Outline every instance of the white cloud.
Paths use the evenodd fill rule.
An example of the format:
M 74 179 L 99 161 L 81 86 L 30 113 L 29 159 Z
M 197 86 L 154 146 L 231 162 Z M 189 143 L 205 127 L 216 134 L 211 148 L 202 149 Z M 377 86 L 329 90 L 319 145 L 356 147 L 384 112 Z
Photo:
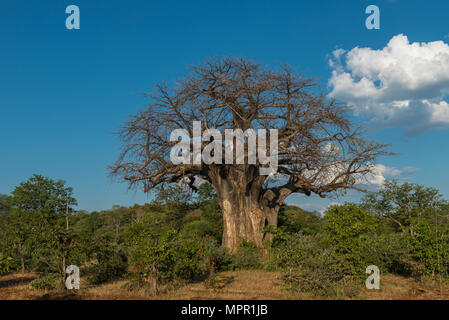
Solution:
M 357 183 L 356 184 L 372 190 L 380 188 L 386 180 L 397 179 L 406 179 L 408 174 L 415 173 L 418 169 L 413 167 L 405 167 L 400 169 L 395 167 L 389 167 L 385 165 L 381 164 L 367 164 L 372 167 L 372 173 L 362 178 L 356 178 Z M 318 211 L 322 217 L 324 216 L 326 211 L 332 206 L 339 205 L 343 204 L 336 202 L 331 202 L 324 207 L 322 206 Z
M 410 43 L 405 35 L 400 34 L 392 38 L 384 48 L 379 50 L 356 47 L 349 51 L 339 49 L 333 52 L 333 56 L 329 63 L 333 70 L 328 84 L 331 89 L 330 95 L 349 104 L 356 115 L 370 118 L 375 127 L 404 127 L 407 134 L 417 133 L 433 128 L 449 128 L 449 105 L 444 99 L 449 93 L 449 45 L 442 41 L 422 43 Z
M 400 169 L 393 167 L 389 167 L 382 164 L 374 164 L 373 167 L 372 174 L 370 174 L 366 177 L 366 181 L 360 181 L 361 184 L 369 185 L 373 186 L 378 187 L 382 186 L 385 180 L 389 180 L 404 177 L 404 175 L 412 173 L 417 171 L 419 169 L 411 167 L 407 167 Z
M 354 184 L 359 187 L 366 188 L 378 188 L 382 186 L 386 180 L 399 179 L 403 180 L 409 178 L 408 175 L 420 170 L 410 166 L 402 168 L 390 167 L 380 164 L 367 163 L 363 169 L 369 169 L 369 173 L 365 174 L 353 174 Z M 305 177 L 314 181 L 316 186 L 325 185 L 331 183 L 342 173 L 346 172 L 348 168 L 346 163 L 336 163 L 323 168 L 319 171 L 315 170 L 307 170 L 303 173 Z M 336 181 L 338 183 L 343 178 L 339 177 Z M 285 176 L 283 180 L 287 179 Z

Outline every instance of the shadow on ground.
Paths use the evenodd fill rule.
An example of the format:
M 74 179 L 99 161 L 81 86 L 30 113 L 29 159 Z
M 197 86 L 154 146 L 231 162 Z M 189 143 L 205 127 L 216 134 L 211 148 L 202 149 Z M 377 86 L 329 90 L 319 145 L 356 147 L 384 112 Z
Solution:
M 83 297 L 75 293 L 57 292 L 53 293 L 47 293 L 41 296 L 35 296 L 34 299 L 37 300 L 83 300 Z
M 4 288 L 17 286 L 22 285 L 26 285 L 28 284 L 35 279 L 35 277 L 26 275 L 22 276 L 19 276 L 14 278 L 8 279 L 9 278 L 1 280 L 0 281 L 0 288 Z

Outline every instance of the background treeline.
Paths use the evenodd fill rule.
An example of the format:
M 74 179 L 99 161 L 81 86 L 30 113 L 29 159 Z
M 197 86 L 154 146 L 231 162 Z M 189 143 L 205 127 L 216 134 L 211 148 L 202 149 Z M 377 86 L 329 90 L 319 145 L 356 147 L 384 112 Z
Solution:
M 222 219 L 215 193 L 209 184 L 202 184 L 197 193 L 193 194 L 182 186 L 174 185 L 159 189 L 152 203 L 130 207 L 115 206 L 109 210 L 98 212 L 75 211 L 76 200 L 64 181 L 55 181 L 39 175 L 35 175 L 14 189 L 10 196 L 0 195 L 0 274 L 10 271 L 36 271 L 41 277 L 31 283 L 31 287 L 37 289 L 63 288 L 65 267 L 71 264 L 79 266 L 85 285 L 94 285 L 118 279 L 128 279 L 127 285 L 130 289 L 138 287 L 146 288 L 154 294 L 192 281 L 205 281 L 206 285 L 219 288 L 222 282 L 219 272 L 227 270 L 260 269 L 279 271 L 287 288 L 320 295 L 356 294 L 366 278 L 365 270 L 368 265 L 378 265 L 382 274 L 390 273 L 419 278 L 425 276 L 440 281 L 447 281 L 449 274 L 449 206 L 436 189 L 408 183 L 386 182 L 382 190 L 366 194 L 359 204 L 349 203 L 339 206 L 331 206 L 322 217 L 317 213 L 305 211 L 295 206 L 284 205 L 280 210 L 278 227 L 265 230 L 276 235 L 273 241 L 262 248 L 243 242 L 239 251 L 232 255 L 220 245 L 222 234 Z

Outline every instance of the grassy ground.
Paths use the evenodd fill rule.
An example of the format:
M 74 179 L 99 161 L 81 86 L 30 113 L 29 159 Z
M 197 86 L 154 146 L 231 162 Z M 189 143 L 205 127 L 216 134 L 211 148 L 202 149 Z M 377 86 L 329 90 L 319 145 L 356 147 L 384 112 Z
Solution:
M 129 291 L 123 287 L 128 282 L 123 280 L 97 286 L 89 286 L 81 283 L 81 289 L 76 292 L 62 290 L 58 291 L 30 290 L 29 283 L 38 276 L 32 273 L 20 274 L 10 274 L 0 277 L 0 299 L 25 299 L 29 300 L 42 299 L 76 299 L 97 300 L 140 299 L 235 299 L 255 300 L 260 299 L 311 299 L 315 298 L 306 294 L 293 294 L 283 288 L 278 273 L 259 270 L 245 271 L 225 272 L 220 274 L 224 287 L 220 289 L 207 288 L 204 282 L 200 283 L 189 284 L 181 287 L 163 290 L 161 294 L 155 297 L 141 289 Z M 442 299 L 449 300 L 449 285 L 436 283 L 431 281 L 417 281 L 413 279 L 392 275 L 386 275 L 381 278 L 381 290 L 371 290 L 363 289 L 355 299 Z

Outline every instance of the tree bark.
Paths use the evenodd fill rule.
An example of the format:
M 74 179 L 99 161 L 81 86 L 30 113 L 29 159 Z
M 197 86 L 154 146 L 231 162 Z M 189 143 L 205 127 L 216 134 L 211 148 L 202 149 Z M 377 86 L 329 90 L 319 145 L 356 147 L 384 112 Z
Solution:
M 264 198 L 264 194 L 261 186 L 265 178 L 258 176 L 252 167 L 241 168 L 229 167 L 226 172 L 221 171 L 216 174 L 212 175 L 212 184 L 217 192 L 219 204 L 222 210 L 224 227 L 223 232 L 222 245 L 230 250 L 231 253 L 235 253 L 238 249 L 243 241 L 251 242 L 260 248 L 264 241 L 268 241 L 272 240 L 272 235 L 264 233 L 263 229 L 267 226 L 276 226 L 278 213 L 280 206 L 274 205 Z
M 152 274 L 153 272 L 151 279 L 150 278 L 151 284 L 151 288 L 153 296 L 158 294 L 158 289 L 157 272 L 157 267 L 158 266 L 154 265 L 152 267 Z
M 264 241 L 268 241 L 272 240 L 271 234 L 267 234 L 262 230 L 267 226 L 276 226 L 278 210 L 274 210 L 263 206 L 262 204 L 252 200 L 244 194 L 240 196 L 235 196 L 230 199 L 223 200 L 221 204 L 223 215 L 223 220 L 224 224 L 222 245 L 230 249 L 232 253 L 236 252 L 243 241 L 251 242 L 260 248 Z
M 21 256 L 21 267 L 22 273 L 25 273 L 25 265 L 24 258 L 25 257 Z
M 18 251 L 20 256 L 21 264 L 21 272 L 24 273 L 25 273 L 25 264 L 23 250 L 22 245 L 20 242 L 18 245 Z
M 64 286 L 66 279 L 66 260 L 65 255 L 62 259 L 62 283 Z

